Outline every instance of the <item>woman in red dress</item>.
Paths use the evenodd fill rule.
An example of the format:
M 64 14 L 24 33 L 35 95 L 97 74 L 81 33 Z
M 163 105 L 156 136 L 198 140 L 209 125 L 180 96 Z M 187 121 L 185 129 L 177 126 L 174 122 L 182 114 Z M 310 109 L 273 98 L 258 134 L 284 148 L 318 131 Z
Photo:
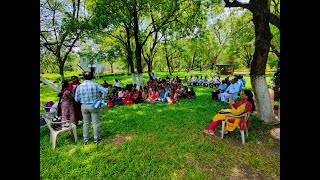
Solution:
M 78 125 L 79 120 L 83 119 L 82 113 L 81 110 L 81 103 L 74 100 L 75 117 L 75 119 L 74 121 L 75 125 Z M 73 92 L 75 95 L 75 92 L 77 88 L 81 83 L 80 84 L 79 79 L 77 76 L 73 76 L 71 77 L 72 81 L 69 85 L 70 86 L 73 88 Z
M 128 90 L 127 89 L 123 97 L 125 98 L 122 100 L 123 105 L 124 104 L 133 104 L 132 97 L 132 93 Z
M 59 92 L 59 96 L 61 96 L 61 102 L 60 100 L 61 106 L 61 115 L 66 117 L 67 120 L 71 120 L 72 123 L 76 124 L 75 112 L 74 103 L 74 94 L 72 86 L 71 87 L 66 79 L 62 84 L 62 89 L 60 93 Z

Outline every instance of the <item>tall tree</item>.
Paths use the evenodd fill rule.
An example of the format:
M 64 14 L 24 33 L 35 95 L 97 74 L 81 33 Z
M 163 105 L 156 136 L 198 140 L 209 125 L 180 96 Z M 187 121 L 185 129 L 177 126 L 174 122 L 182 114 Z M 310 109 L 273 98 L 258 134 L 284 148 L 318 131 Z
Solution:
M 252 62 L 250 71 L 251 83 L 255 94 L 257 106 L 258 116 L 261 119 L 266 122 L 275 122 L 275 116 L 272 110 L 268 88 L 266 81 L 266 77 L 265 73 L 267 60 L 270 47 L 270 44 L 272 37 L 269 24 L 270 23 L 274 25 L 280 29 L 280 18 L 271 13 L 270 12 L 270 0 L 250 0 L 249 3 L 242 3 L 236 0 L 234 1 L 224 0 L 225 4 L 225 7 L 240 7 L 245 8 L 252 12 L 254 26 L 255 28 L 255 49 Z
M 132 84 L 136 84 L 136 76 L 134 68 L 134 60 L 132 46 L 132 42 L 131 42 L 133 34 L 132 23 L 132 10 L 130 4 L 127 0 L 109 1 L 100 0 L 96 2 L 97 11 L 96 9 L 96 22 L 95 20 L 96 25 L 100 27 L 100 32 L 108 35 L 114 38 L 119 42 L 126 53 L 127 57 L 126 56 L 128 66 L 130 70 L 132 77 Z M 112 19 L 109 18 L 112 17 Z
M 40 38 L 41 46 L 46 48 L 56 59 L 59 69 L 61 83 L 64 79 L 64 67 L 68 57 L 76 45 L 76 43 L 92 29 L 89 22 L 92 16 L 80 8 L 84 4 L 79 0 L 77 2 L 73 0 L 71 4 L 67 2 L 71 1 L 45 0 L 40 0 Z

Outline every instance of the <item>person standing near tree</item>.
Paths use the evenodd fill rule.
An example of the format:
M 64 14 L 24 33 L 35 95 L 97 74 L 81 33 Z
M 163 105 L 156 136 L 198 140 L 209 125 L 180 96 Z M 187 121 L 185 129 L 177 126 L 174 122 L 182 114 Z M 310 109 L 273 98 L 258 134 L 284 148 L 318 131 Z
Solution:
M 83 117 L 81 111 L 81 104 L 80 102 L 76 102 L 75 99 L 73 99 L 75 115 L 74 122 L 74 123 L 77 127 L 78 125 L 79 120 L 83 119 Z M 71 76 L 71 78 L 72 82 L 68 84 L 72 87 L 73 91 L 73 94 L 75 94 L 77 87 L 81 84 L 79 80 L 78 76 Z
M 93 128 L 94 134 L 94 143 L 97 144 L 103 139 L 100 136 L 100 109 L 97 109 L 92 106 L 93 102 L 97 99 L 98 99 L 98 95 L 99 91 L 105 94 L 107 93 L 107 89 L 102 86 L 99 84 L 91 81 L 93 78 L 93 74 L 90 72 L 84 72 L 83 76 L 84 80 L 84 82 L 78 86 L 75 96 L 75 101 L 80 102 L 81 104 L 81 110 L 83 117 L 83 130 L 84 144 L 87 145 L 90 139 L 89 131 L 90 125 L 90 121 L 92 121 Z

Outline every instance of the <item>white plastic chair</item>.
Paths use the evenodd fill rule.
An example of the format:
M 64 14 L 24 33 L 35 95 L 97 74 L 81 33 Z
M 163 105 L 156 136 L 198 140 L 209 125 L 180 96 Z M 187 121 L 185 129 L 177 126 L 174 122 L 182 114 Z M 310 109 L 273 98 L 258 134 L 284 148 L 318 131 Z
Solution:
M 248 137 L 248 127 L 247 122 L 250 116 L 250 112 L 246 112 L 241 115 L 237 116 L 232 114 L 227 114 L 225 119 L 226 120 L 222 121 L 222 124 L 221 136 L 222 140 L 224 136 L 225 125 L 228 120 L 229 117 L 240 118 L 244 117 L 244 122 L 240 122 L 238 126 L 238 127 L 240 131 L 241 136 L 242 144 L 245 144 L 245 139 L 244 130 L 246 130 L 246 137 Z M 246 125 L 244 129 L 242 131 L 240 128 L 241 123 L 245 123 Z
M 50 119 L 50 115 L 46 114 L 46 115 L 44 118 L 50 131 L 50 141 L 52 144 L 52 149 L 55 149 L 56 145 L 56 139 L 58 134 L 64 132 L 70 131 L 73 136 L 74 136 L 75 142 L 77 142 L 77 138 L 76 125 L 72 123 L 71 124 L 71 120 L 67 120 L 64 116 L 61 116 L 62 118 L 61 122 L 54 122 Z M 54 123 L 55 124 L 61 124 L 61 129 L 57 130 L 53 128 Z

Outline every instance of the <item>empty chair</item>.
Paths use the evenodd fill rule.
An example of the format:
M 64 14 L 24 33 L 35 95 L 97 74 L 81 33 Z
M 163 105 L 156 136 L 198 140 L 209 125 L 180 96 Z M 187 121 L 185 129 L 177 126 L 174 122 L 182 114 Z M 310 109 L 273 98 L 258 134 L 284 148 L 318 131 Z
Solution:
M 76 125 L 70 122 L 72 121 L 65 119 L 67 118 L 63 116 L 59 117 L 61 118 L 61 121 L 59 122 L 54 122 L 51 117 L 50 114 L 46 114 L 46 115 L 44 118 L 50 131 L 50 141 L 52 144 L 52 149 L 55 149 L 56 145 L 56 143 L 57 135 L 63 132 L 71 132 L 71 134 L 73 134 L 75 141 L 76 142 L 77 142 L 77 138 Z M 60 125 L 59 128 L 56 128 L 55 125 Z

